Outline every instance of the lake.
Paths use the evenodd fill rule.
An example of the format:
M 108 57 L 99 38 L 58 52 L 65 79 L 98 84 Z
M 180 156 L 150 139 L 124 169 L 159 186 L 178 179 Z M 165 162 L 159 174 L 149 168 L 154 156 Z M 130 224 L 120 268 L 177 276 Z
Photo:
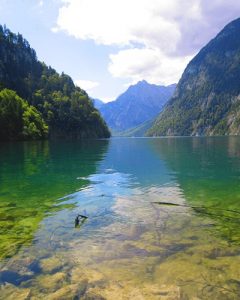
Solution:
M 114 138 L 107 140 L 72 142 L 24 142 L 0 144 L 0 299 L 112 299 L 147 299 L 240 299 L 240 137 L 188 137 L 182 138 Z M 75 219 L 78 214 L 85 215 L 88 219 L 80 218 L 80 224 L 75 227 Z

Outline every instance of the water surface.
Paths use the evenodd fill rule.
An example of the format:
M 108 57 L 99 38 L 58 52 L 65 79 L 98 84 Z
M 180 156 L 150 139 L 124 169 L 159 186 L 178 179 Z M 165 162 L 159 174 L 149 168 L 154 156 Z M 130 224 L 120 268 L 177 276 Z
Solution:
M 118 139 L 78 142 L 36 142 L 0 144 L 0 253 L 1 257 L 0 270 L 0 298 L 5 299 L 183 299 L 240 299 L 240 273 L 239 269 L 240 255 L 240 184 L 240 138 L 235 137 L 208 138 Z M 75 229 L 74 220 L 78 213 L 87 215 L 88 219 Z

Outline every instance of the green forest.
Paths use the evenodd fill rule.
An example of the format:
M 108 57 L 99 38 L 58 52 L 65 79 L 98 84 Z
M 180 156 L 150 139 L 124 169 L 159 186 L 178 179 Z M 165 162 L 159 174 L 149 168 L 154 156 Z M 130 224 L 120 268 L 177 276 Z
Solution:
M 27 40 L 20 34 L 14 34 L 5 26 L 0 26 L 0 141 L 13 140 L 22 140 L 52 138 L 69 138 L 73 139 L 92 138 L 108 138 L 110 135 L 108 128 L 97 109 L 95 109 L 92 101 L 84 90 L 75 86 L 71 77 L 63 73 L 59 74 L 51 67 L 38 60 L 35 50 L 31 48 Z

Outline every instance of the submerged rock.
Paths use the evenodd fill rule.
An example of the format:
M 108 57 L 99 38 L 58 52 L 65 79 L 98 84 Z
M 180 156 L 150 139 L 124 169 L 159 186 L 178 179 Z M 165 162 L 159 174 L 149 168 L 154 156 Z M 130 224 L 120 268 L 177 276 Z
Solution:
M 98 282 L 102 280 L 103 280 L 104 277 L 103 274 L 95 270 L 87 268 L 83 271 L 83 268 L 81 267 L 77 267 L 73 269 L 71 273 L 71 282 L 75 283 L 84 282 L 87 284 L 90 283 Z
M 85 291 L 86 291 L 86 287 L 85 285 L 77 284 L 73 284 L 63 287 L 55 292 L 45 297 L 46 300 L 65 300 L 80 299 L 81 296 L 84 295 Z
M 130 285 L 123 282 L 108 282 L 108 285 L 103 289 L 98 286 L 93 287 L 88 290 L 81 300 L 111 300 L 115 299 L 120 300 L 128 300 L 132 299 L 137 300 L 175 300 L 186 299 L 181 297 L 181 292 L 179 287 L 175 285 L 168 285 L 146 284 L 143 283 L 141 287 L 140 286 Z
M 10 300 L 25 300 L 29 299 L 30 293 L 30 289 L 24 288 L 19 288 L 11 284 L 6 284 L 0 287 L 0 297 L 1 299 Z
M 178 286 L 174 285 L 160 285 L 162 286 L 155 285 L 151 285 L 153 286 L 148 286 L 147 289 L 152 296 L 153 298 L 156 297 L 155 299 L 168 300 L 173 300 L 182 299 L 181 296 L 180 288 Z
M 59 272 L 51 275 L 47 275 L 39 276 L 38 281 L 37 279 L 39 286 L 45 290 L 51 291 L 55 291 L 61 287 L 65 283 L 67 279 L 67 275 L 66 274 L 62 272 Z
M 47 273 L 53 273 L 58 271 L 62 268 L 64 263 L 60 260 L 61 259 L 55 256 L 53 256 L 45 259 L 42 259 L 40 263 L 40 266 L 42 270 L 42 272 Z
M 96 293 L 87 293 L 87 294 L 83 296 L 84 297 L 80 299 L 83 300 L 105 300 L 107 299 L 103 297 L 103 296 L 95 294 Z

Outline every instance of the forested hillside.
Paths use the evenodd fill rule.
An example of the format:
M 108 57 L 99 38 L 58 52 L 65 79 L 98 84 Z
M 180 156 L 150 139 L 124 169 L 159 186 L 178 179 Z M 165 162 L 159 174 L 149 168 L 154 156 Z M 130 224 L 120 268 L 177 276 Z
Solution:
M 240 135 L 240 19 L 237 19 L 226 26 L 213 40 L 209 42 L 189 64 L 184 72 L 173 97 L 168 103 L 163 111 L 159 116 L 152 128 L 148 132 L 149 136 L 169 135 Z
M 51 138 L 96 138 L 109 137 L 110 133 L 104 121 L 88 96 L 85 91 L 75 86 L 70 76 L 63 73 L 59 74 L 52 68 L 47 66 L 38 60 L 35 52 L 21 34 L 15 34 L 5 27 L 0 26 L 0 122 L 1 126 L 0 133 L 0 140 L 29 139 L 45 138 L 47 135 Z

